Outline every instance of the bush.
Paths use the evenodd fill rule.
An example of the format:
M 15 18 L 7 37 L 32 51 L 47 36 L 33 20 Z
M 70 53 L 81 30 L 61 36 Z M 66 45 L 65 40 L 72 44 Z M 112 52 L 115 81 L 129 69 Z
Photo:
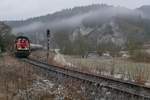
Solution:
M 10 50 L 11 46 L 12 48 L 14 37 L 15 36 L 11 34 L 11 28 L 7 25 L 2 22 L 0 22 L 0 47 L 2 52 L 6 52 L 4 51 Z
M 130 55 L 130 59 L 137 62 L 150 62 L 150 54 L 143 50 L 136 50 Z

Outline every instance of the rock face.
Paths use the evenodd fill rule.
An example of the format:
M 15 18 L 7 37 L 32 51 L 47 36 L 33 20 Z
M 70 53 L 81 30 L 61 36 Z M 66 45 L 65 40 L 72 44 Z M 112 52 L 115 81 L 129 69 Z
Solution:
M 89 33 L 87 36 L 89 39 L 94 41 L 94 43 L 98 44 L 102 43 L 106 43 L 111 42 L 117 45 L 119 45 L 119 46 L 124 44 L 126 39 L 125 38 L 123 35 L 124 35 L 123 32 L 120 31 L 119 27 L 116 22 L 111 21 L 110 23 L 102 25 L 102 26 L 97 28 L 90 32 Z

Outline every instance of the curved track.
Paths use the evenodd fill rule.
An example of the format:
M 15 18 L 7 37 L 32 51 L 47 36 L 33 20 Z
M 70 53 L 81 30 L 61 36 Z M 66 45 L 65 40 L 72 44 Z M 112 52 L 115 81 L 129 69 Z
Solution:
M 143 100 L 150 100 L 150 87 L 147 87 L 143 85 L 139 85 L 132 82 L 129 82 L 116 79 L 107 77 L 105 76 L 99 76 L 83 72 L 73 70 L 61 67 L 51 65 L 32 59 L 23 59 L 21 60 L 27 63 L 31 64 L 35 66 L 48 71 L 53 72 L 69 77 L 75 78 L 83 81 L 97 84 L 97 86 L 102 86 L 107 88 L 112 89 L 116 91 L 122 92 L 128 94 L 132 96 L 135 96 L 141 98 Z

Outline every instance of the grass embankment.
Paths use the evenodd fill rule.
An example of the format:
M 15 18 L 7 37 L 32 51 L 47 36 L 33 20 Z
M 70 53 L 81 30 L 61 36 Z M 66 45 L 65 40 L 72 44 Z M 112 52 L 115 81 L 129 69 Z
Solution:
M 102 57 L 95 59 L 91 59 L 89 58 L 85 59 L 75 56 L 67 56 L 65 55 L 64 57 L 66 61 L 63 60 L 61 56 L 60 59 L 59 59 L 55 61 L 54 58 L 55 58 L 55 54 L 51 54 L 50 58 L 49 59 L 49 64 L 52 64 L 57 65 L 63 67 L 67 66 L 67 67 L 91 73 L 101 75 L 105 75 L 111 77 L 119 78 L 125 80 L 136 82 L 140 84 L 144 84 L 148 85 L 150 82 L 150 63 L 142 62 L 133 62 L 132 60 L 121 58 L 106 58 Z M 31 56 L 30 57 L 43 61 L 46 61 L 46 52 L 41 52 L 37 51 L 39 52 L 33 52 Z
M 90 97 L 91 99 L 91 93 L 84 89 L 89 89 L 89 86 L 86 87 L 82 82 L 76 80 L 72 80 L 64 78 L 51 75 L 48 74 L 45 70 L 39 69 L 34 67 L 29 64 L 22 62 L 10 56 L 6 55 L 0 58 L 0 100 L 45 100 L 61 100 L 59 99 L 68 100 L 89 100 Z M 92 97 L 95 98 L 95 96 Z
M 95 74 L 111 76 L 112 77 L 119 78 L 125 80 L 133 81 L 138 83 L 141 84 L 145 84 L 150 81 L 150 64 L 148 63 L 143 63 L 133 62 L 126 59 L 117 58 L 109 59 L 104 58 L 92 59 L 89 58 L 85 59 L 75 57 L 65 56 L 66 61 L 71 63 L 71 66 L 68 67 L 71 67 L 76 68 L 80 70 L 90 72 Z

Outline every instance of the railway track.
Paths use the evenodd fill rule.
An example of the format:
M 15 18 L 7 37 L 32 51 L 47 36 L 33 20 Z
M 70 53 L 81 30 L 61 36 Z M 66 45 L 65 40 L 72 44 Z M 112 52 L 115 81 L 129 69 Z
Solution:
M 145 87 L 147 86 L 137 84 L 132 82 L 129 82 L 125 81 L 112 78 L 104 76 L 99 76 L 83 72 L 73 70 L 61 67 L 51 65 L 32 59 L 23 59 L 21 60 L 27 63 L 31 64 L 42 69 L 59 74 L 69 77 L 78 79 L 83 81 L 92 83 L 97 84 L 97 86 L 105 87 L 111 89 L 128 94 L 132 96 L 135 96 L 141 98 L 141 100 L 150 100 L 150 87 Z

